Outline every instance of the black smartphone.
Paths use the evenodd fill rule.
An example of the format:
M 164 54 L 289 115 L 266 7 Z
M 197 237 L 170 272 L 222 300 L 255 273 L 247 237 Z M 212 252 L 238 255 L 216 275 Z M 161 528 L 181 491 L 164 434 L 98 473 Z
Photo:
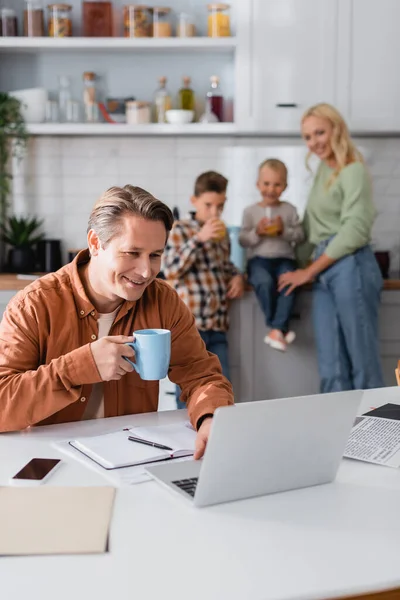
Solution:
M 22 485 L 35 485 L 43 483 L 54 471 L 58 467 L 61 462 L 61 459 L 44 458 L 33 458 L 17 473 L 11 478 L 11 483 L 15 485 L 21 484 Z

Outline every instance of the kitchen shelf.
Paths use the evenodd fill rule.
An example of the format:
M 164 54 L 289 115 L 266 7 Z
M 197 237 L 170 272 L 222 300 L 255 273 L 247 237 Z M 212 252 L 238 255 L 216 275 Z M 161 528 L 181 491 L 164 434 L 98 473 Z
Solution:
M 78 123 L 74 124 L 62 123 L 40 123 L 38 124 L 28 124 L 28 132 L 32 135 L 44 135 L 71 136 L 75 135 L 88 136 L 106 136 L 139 135 L 143 136 L 152 135 L 190 135 L 207 136 L 234 135 L 238 133 L 238 127 L 233 123 L 213 123 L 209 124 L 195 123 L 182 125 L 160 124 L 126 125 L 128 124 L 86 123 Z
M 181 38 L 174 37 L 168 38 L 94 38 L 80 37 L 60 38 L 38 37 L 0 37 L 0 52 L 25 52 L 34 53 L 60 50 L 65 51 L 97 51 L 101 50 L 112 51 L 142 51 L 149 52 L 153 51 L 172 52 L 180 51 L 201 52 L 217 52 L 231 54 L 236 50 L 236 37 L 216 38 L 203 37 Z

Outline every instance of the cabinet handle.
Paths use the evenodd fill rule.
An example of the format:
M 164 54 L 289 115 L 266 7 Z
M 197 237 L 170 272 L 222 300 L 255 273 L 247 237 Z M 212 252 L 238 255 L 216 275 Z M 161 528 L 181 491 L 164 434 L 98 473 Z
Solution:
M 298 106 L 298 104 L 296 103 L 277 103 L 276 106 L 278 108 L 297 108 Z

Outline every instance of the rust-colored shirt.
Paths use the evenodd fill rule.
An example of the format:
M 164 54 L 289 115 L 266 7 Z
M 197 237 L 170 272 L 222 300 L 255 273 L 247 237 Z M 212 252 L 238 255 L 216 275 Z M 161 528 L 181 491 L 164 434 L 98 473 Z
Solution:
M 58 271 L 47 275 L 32 283 L 14 297 L 8 305 L 0 325 L 0 432 L 19 430 L 35 424 L 50 424 L 81 420 L 94 383 L 101 381 L 89 344 L 98 336 L 97 311 L 87 296 L 79 275 L 78 265 L 90 260 L 88 251 L 81 251 L 75 260 Z M 194 427 L 202 415 L 212 414 L 217 407 L 233 403 L 232 388 L 227 379 L 223 377 L 218 359 L 215 355 L 208 353 L 195 325 L 193 316 L 174 290 L 162 280 L 154 280 L 137 302 L 123 302 L 108 335 L 131 335 L 136 330 L 148 328 L 162 328 L 171 330 L 171 356 L 169 378 L 183 389 L 181 399 L 187 400 L 189 416 Z M 143 381 L 136 372 L 128 373 L 119 380 L 104 382 L 104 417 L 157 411 L 158 406 L 159 381 Z

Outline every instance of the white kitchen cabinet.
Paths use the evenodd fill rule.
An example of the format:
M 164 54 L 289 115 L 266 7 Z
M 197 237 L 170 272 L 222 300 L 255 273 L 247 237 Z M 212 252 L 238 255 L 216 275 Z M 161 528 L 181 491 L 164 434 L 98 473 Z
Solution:
M 400 72 L 399 67 L 400 45 L 399 25 L 400 21 L 400 1 L 393 0 L 339 0 L 338 23 L 337 98 L 338 106 L 348 121 L 351 130 L 358 132 L 400 132 Z
M 299 133 L 301 115 L 311 105 L 321 101 L 334 102 L 335 96 L 335 62 L 337 31 L 337 0 L 251 0 L 250 15 L 246 14 L 240 2 L 238 8 L 243 14 L 238 14 L 238 60 L 236 76 L 237 86 L 244 88 L 236 94 L 238 115 L 241 124 L 258 131 L 288 133 Z M 240 19 L 249 18 L 249 29 L 247 37 Z M 247 59 L 247 80 L 246 77 L 246 57 Z

